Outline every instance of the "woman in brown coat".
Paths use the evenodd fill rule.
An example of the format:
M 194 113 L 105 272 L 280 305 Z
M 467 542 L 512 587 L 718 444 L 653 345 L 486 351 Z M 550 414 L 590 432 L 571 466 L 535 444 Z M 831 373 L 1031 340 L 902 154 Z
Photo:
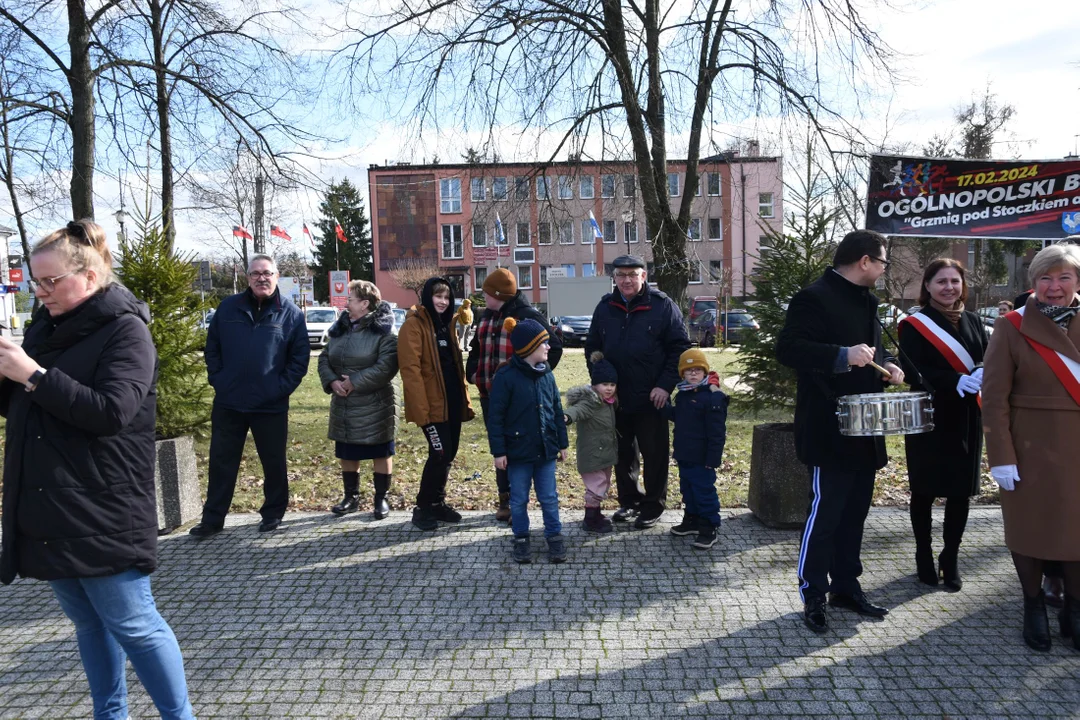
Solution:
M 986 358 L 983 388 L 983 420 L 990 471 L 1000 486 L 1006 544 L 1012 555 L 1024 594 L 1024 639 L 1033 650 L 1048 651 L 1051 642 L 1041 581 L 1044 561 L 1060 561 L 1065 573 L 1066 599 L 1060 618 L 1062 636 L 1072 636 L 1074 647 L 1080 651 L 1080 523 L 1080 490 L 1075 449 L 1080 432 L 1080 320 L 1075 319 L 1080 306 L 1080 246 L 1056 244 L 1035 255 L 1029 271 L 1035 291 L 1023 307 L 997 320 Z
M 413 524 L 423 530 L 436 530 L 439 521 L 454 523 L 461 521 L 461 515 L 445 503 L 445 489 L 451 465 L 457 453 L 462 423 L 474 417 L 465 383 L 461 351 L 452 327 L 454 315 L 452 290 L 446 278 L 435 277 L 428 280 L 421 292 L 421 303 L 411 308 L 398 336 L 398 357 L 404 394 L 406 420 L 414 423 L 422 429 L 429 448 L 428 458 L 423 471 L 412 520 Z

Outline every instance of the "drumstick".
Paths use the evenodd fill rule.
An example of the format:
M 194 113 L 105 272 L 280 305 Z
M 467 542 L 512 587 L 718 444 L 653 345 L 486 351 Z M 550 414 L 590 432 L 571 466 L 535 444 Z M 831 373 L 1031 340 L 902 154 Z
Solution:
M 881 373 L 887 378 L 891 378 L 892 374 L 891 372 L 882 366 L 872 361 L 871 360 L 868 364 L 873 368 L 877 370 Z

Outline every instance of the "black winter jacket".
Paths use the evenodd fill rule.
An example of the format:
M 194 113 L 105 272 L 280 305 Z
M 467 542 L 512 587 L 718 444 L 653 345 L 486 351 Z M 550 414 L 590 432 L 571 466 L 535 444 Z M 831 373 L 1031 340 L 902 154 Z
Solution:
M 671 394 L 679 380 L 678 357 L 691 346 L 680 310 L 665 294 L 646 285 L 642 292 L 626 303 L 618 291 L 604 295 L 595 309 L 585 347 L 586 360 L 596 350 L 602 351 L 605 358 L 615 366 L 618 374 L 619 411 L 637 412 L 655 409 L 648 395 L 657 386 Z
M 157 517 L 154 477 L 157 356 L 147 325 L 150 318 L 146 306 L 120 285 L 112 285 L 65 314 L 52 319 L 44 307 L 38 309 L 24 339 L 23 349 L 48 371 L 33 392 L 24 392 L 24 386 L 5 378 L 0 385 L 0 411 L 7 419 L 3 487 L 2 550 L 0 554 L 0 581 L 7 584 L 18 575 L 46 580 L 106 576 L 133 569 L 151 573 L 157 565 Z
M 976 395 L 966 394 L 963 398 L 955 391 L 960 375 L 937 349 L 915 328 L 901 322 L 898 339 L 902 350 L 902 366 L 912 390 L 933 392 L 934 428 L 933 432 L 904 436 L 910 486 L 913 492 L 940 497 L 967 496 L 977 495 L 980 489 L 983 438 L 981 409 Z M 977 366 L 981 366 L 989 340 L 983 322 L 974 312 L 963 312 L 958 329 L 954 328 L 942 314 L 931 306 L 919 310 L 955 338 L 968 352 Z
M 720 466 L 726 441 L 726 422 L 729 399 L 722 391 L 712 391 L 708 385 L 691 390 L 679 390 L 664 411 L 674 423 L 673 444 L 673 456 L 678 464 L 716 468 Z
M 852 367 L 845 372 L 835 373 L 840 348 L 864 344 L 876 349 L 875 363 L 894 362 L 892 358 L 885 358 L 877 316 L 878 300 L 868 287 L 856 285 L 829 267 L 822 277 L 796 294 L 789 304 L 785 325 L 778 337 L 776 348 L 777 359 L 784 365 L 794 368 L 798 375 L 795 417 L 795 439 L 798 459 L 809 466 L 851 470 L 881 469 L 887 463 L 884 437 L 849 437 L 840 435 L 836 398 L 844 395 L 883 392 L 884 386 L 880 373 L 870 367 Z

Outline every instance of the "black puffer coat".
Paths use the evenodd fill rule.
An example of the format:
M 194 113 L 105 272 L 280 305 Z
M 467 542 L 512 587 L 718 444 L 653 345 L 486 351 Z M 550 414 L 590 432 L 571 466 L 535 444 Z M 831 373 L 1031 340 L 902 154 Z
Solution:
M 157 356 L 148 328 L 148 308 L 122 286 L 112 285 L 64 315 L 52 319 L 44 307 L 36 313 L 22 346 L 47 372 L 34 392 L 24 392 L 24 386 L 5 378 L 0 385 L 0 413 L 7 417 L 3 486 L 2 549 L 0 553 L 0 581 L 7 584 L 18 575 L 46 580 L 113 575 L 134 568 L 148 573 L 156 569 L 157 521 L 154 479 Z

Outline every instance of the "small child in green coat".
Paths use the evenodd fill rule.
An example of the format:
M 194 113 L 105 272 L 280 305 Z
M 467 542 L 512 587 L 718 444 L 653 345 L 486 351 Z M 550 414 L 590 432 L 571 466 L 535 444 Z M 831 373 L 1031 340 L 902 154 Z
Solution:
M 617 371 L 601 352 L 597 351 L 590 356 L 590 379 L 593 384 L 574 387 L 567 392 L 567 406 L 564 411 L 566 424 L 577 423 L 577 467 L 585 486 L 585 530 L 594 533 L 607 533 L 613 530 L 612 523 L 601 514 L 601 504 L 610 487 L 612 471 L 617 459 L 617 440 L 615 426 Z

